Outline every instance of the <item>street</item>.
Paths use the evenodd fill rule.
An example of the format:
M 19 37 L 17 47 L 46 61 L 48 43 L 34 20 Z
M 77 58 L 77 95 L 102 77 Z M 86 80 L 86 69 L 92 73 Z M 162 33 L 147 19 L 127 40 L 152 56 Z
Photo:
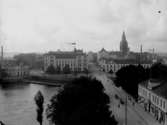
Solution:
M 101 72 L 98 70 L 97 69 L 99 68 L 95 68 L 95 67 L 91 69 L 95 69 L 97 70 L 94 70 L 94 73 L 92 73 L 92 76 L 101 81 L 104 86 L 105 90 L 105 92 L 109 95 L 110 99 L 110 108 L 115 116 L 118 122 L 118 125 L 125 125 L 125 103 L 120 105 L 120 100 L 123 100 L 125 102 L 126 96 L 126 94 L 122 89 L 118 88 L 114 85 L 112 80 L 109 78 L 107 73 Z M 152 117 L 154 116 L 152 116 L 146 112 L 144 110 L 139 104 L 135 103 L 135 105 L 130 101 L 128 99 L 127 104 L 127 125 L 159 125 L 161 124 Z M 116 100 L 115 95 L 118 95 L 119 99 L 117 99 Z

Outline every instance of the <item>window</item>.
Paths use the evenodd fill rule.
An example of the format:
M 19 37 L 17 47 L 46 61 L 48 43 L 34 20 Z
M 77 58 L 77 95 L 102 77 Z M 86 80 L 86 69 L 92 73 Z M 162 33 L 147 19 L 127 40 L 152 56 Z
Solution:
M 157 105 L 159 105 L 159 98 L 157 96 Z
M 160 99 L 160 107 L 162 107 L 162 99 Z
M 165 110 L 165 101 L 163 101 L 163 107 Z
M 151 99 L 151 93 L 149 93 L 149 99 Z

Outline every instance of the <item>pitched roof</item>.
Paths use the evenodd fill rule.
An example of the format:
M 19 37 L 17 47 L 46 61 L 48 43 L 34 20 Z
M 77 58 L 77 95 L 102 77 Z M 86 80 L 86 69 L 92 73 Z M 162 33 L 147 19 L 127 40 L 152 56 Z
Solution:
M 162 82 L 161 85 L 153 89 L 153 92 L 159 96 L 163 97 L 163 98 L 167 99 L 167 82 Z
M 57 58 L 75 58 L 80 55 L 86 55 L 81 51 L 74 51 L 76 52 L 70 51 L 50 51 L 52 52 L 48 52 L 48 53 L 44 55 L 52 55 L 56 57 Z
M 151 78 L 151 82 L 160 82 L 160 85 L 157 86 L 152 88 L 151 91 L 157 95 L 166 99 L 167 99 L 167 82 L 165 81 L 158 80 L 152 79 Z M 148 84 L 149 80 L 145 81 L 139 84 L 140 85 L 146 88 L 148 87 Z

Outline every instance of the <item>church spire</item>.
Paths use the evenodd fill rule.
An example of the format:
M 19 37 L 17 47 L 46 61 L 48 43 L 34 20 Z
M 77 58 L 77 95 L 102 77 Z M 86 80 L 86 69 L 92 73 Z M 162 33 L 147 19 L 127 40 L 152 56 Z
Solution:
M 125 32 L 124 30 L 122 36 L 122 41 L 126 41 L 126 37 Z
M 121 51 L 124 56 L 128 54 L 129 51 L 128 42 L 127 43 L 125 32 L 123 30 L 122 39 L 120 43 L 120 53 Z

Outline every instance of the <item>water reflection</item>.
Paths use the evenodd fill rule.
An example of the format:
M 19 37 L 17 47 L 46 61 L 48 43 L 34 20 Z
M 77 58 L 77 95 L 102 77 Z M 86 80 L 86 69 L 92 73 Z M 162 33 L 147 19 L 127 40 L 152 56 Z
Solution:
M 0 85 L 0 120 L 4 121 L 7 125 L 35 125 L 39 124 L 36 121 L 36 106 L 34 103 L 34 96 L 36 93 L 36 92 L 40 90 L 43 94 L 45 99 L 45 105 L 49 102 L 50 98 L 55 94 L 56 94 L 59 88 L 51 86 L 47 86 L 34 84 L 27 84 L 19 83 L 17 84 L 8 84 Z

